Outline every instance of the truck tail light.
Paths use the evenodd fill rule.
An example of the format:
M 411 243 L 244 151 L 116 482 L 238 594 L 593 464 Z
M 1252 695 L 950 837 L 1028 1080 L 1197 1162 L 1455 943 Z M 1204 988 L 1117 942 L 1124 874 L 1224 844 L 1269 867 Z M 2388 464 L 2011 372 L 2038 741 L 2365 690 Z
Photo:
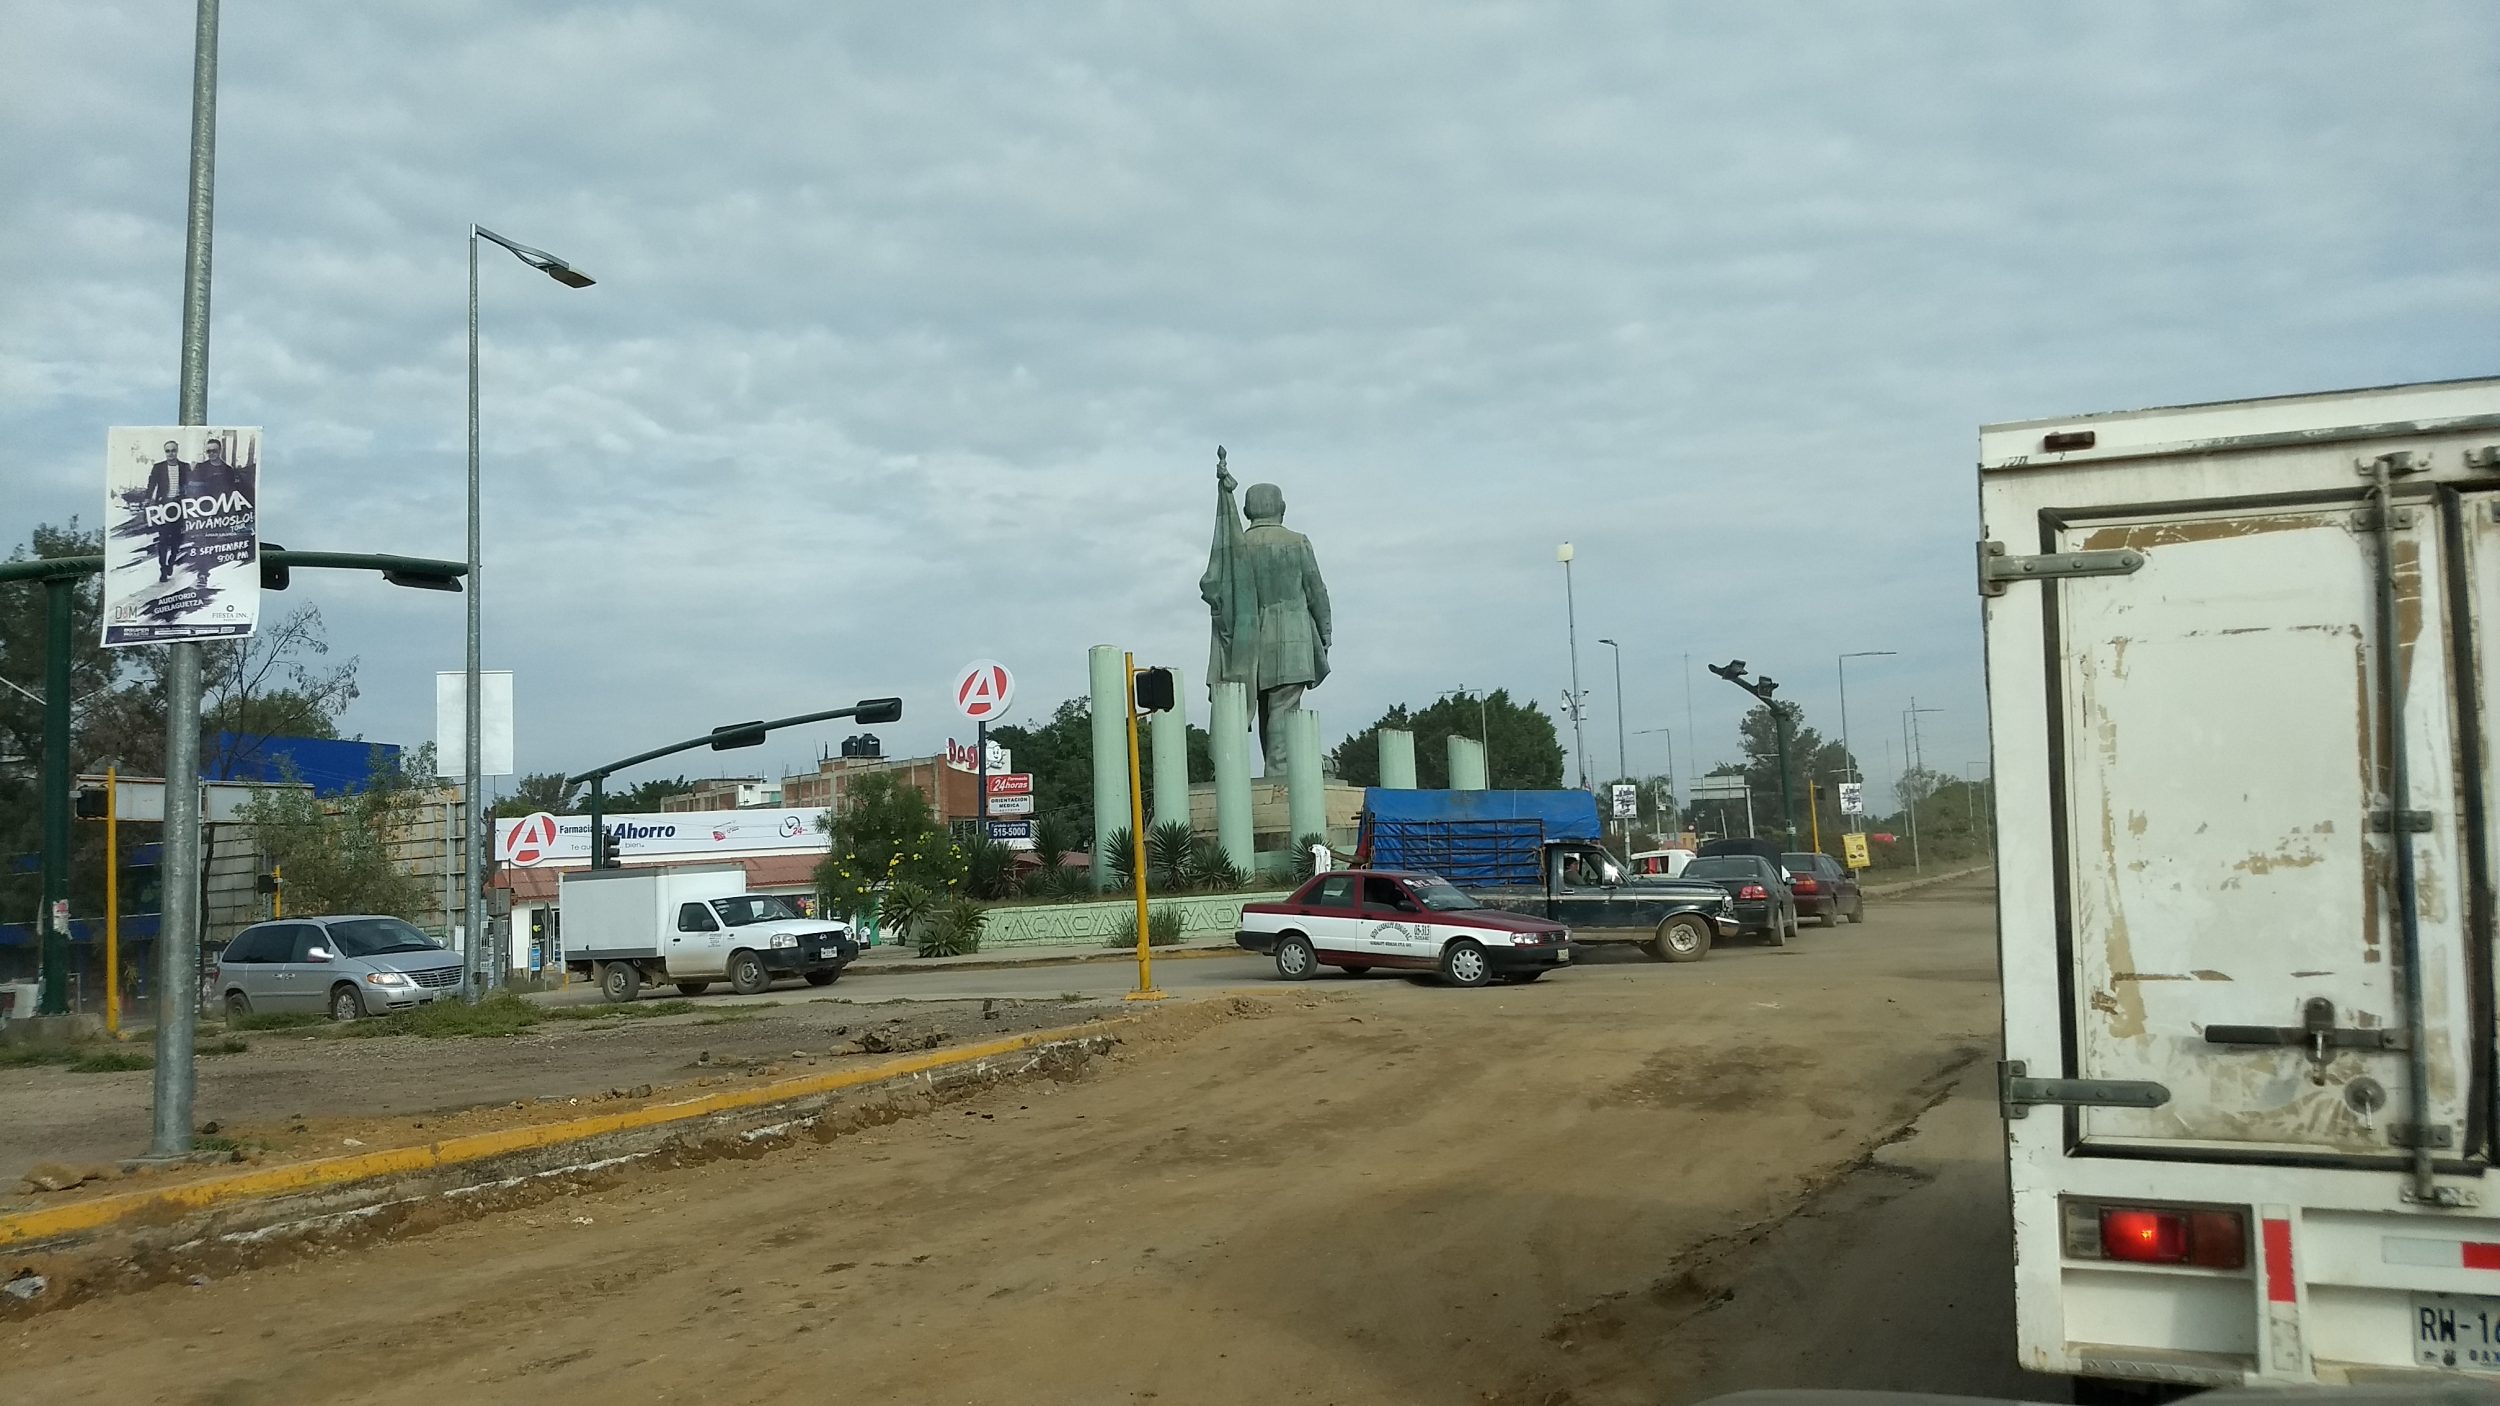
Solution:
M 1747 884 L 1739 891 L 1738 898 L 1752 900 L 1761 900 L 1767 898 L 1767 891 L 1764 886 L 1757 884 Z
M 2066 1249 L 2071 1257 L 2134 1263 L 2180 1265 L 2227 1270 L 2246 1268 L 2248 1235 L 2245 1215 L 2242 1211 L 2171 1206 L 2096 1205 L 2068 1203 Z

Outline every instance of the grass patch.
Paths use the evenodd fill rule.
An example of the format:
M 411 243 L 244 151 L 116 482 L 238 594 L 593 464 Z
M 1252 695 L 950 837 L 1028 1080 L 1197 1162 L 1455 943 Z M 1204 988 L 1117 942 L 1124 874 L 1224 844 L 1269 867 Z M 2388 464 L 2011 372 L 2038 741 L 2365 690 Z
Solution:
M 761 1018 L 760 1012 L 749 1010 L 730 1010 L 693 1022 L 698 1026 L 719 1026 L 753 1021 Z
M 356 1021 L 336 1028 L 339 1035 L 358 1038 L 408 1034 L 422 1038 L 494 1038 L 516 1034 L 543 1020 L 545 1013 L 509 990 L 498 991 L 473 1005 L 455 1000 L 434 1002 L 397 1015 Z
M 309 1012 L 255 1012 L 238 1016 L 230 1015 L 225 1022 L 228 1029 L 234 1031 L 262 1031 L 287 1029 L 324 1024 L 327 1020 L 326 1015 Z
M 543 1008 L 538 1011 L 542 1017 L 556 1020 L 589 1021 L 608 1019 L 642 1019 L 690 1013 L 696 1009 L 694 1003 L 684 998 L 617 1005 L 579 1006 Z
M 95 1073 L 126 1072 L 153 1069 L 154 1062 L 151 1056 L 133 1051 L 109 1050 L 95 1050 L 80 1055 L 66 1066 L 70 1073 Z
M 81 1053 L 74 1048 L 31 1045 L 0 1046 L 0 1068 L 13 1068 L 72 1063 Z
M 247 1052 L 249 1048 L 248 1042 L 230 1036 L 212 1041 L 202 1041 L 195 1044 L 195 1054 L 201 1056 L 236 1054 Z

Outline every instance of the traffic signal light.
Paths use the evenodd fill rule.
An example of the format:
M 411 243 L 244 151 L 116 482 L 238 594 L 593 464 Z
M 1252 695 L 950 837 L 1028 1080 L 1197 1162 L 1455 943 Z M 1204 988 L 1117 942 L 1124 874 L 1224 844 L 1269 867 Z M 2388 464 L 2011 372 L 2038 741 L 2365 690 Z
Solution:
M 291 578 L 290 569 L 284 562 L 272 559 L 271 553 L 284 551 L 283 545 L 263 540 L 259 545 L 259 563 L 260 585 L 264 591 L 283 591 L 289 588 Z
M 1170 711 L 1176 706 L 1176 693 L 1173 673 L 1167 668 L 1158 667 L 1138 670 L 1134 676 L 1134 704 L 1139 711 L 1150 712 Z
M 100 820 L 106 818 L 108 810 L 108 800 L 106 790 L 101 786 L 82 786 L 75 792 L 75 818 Z

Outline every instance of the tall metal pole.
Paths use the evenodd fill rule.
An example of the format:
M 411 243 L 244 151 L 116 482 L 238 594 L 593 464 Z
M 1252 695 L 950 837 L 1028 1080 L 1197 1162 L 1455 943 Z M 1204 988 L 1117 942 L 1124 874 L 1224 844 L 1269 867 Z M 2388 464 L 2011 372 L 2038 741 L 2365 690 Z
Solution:
M 468 573 L 466 596 L 462 818 L 462 921 L 471 972 L 471 1000 L 479 999 L 496 981 L 496 964 L 489 965 L 483 910 L 483 877 L 479 841 L 482 782 L 482 636 L 481 631 L 479 413 L 480 394 L 478 228 L 471 223 L 467 243 L 467 349 L 468 355 L 466 536 Z
M 1615 706 L 1618 728 L 1618 780 L 1630 781 L 1623 702 L 1620 643 L 1610 638 L 1604 638 L 1599 641 L 1611 648 L 1614 660 Z M 1627 858 L 1631 847 L 1631 819 L 1624 821 L 1624 841 Z
M 1838 656 L 1840 718 L 1843 732 L 1844 760 L 1848 770 L 1847 779 L 1863 785 L 1862 769 L 1858 765 L 1849 745 L 1849 727 L 1846 700 L 1846 660 L 1855 657 L 1885 657 L 1895 655 L 1895 650 L 1845 652 Z M 1863 815 L 1848 817 L 1851 832 L 1862 829 Z
M 1915 765 L 1908 760 L 1912 756 L 1911 741 L 1911 719 L 1916 705 L 1913 697 L 1913 709 L 1905 710 L 1902 716 L 1903 729 L 1904 783 L 1900 788 L 1912 844 L 1914 871 L 1924 871 L 1919 849 L 1916 809 L 1917 805 L 1912 786 L 1908 783 L 1915 775 Z
M 193 1058 L 200 995 L 199 952 L 201 908 L 199 752 L 200 646 L 179 641 L 168 648 L 162 911 L 159 939 L 158 1021 L 155 1026 L 151 1154 L 160 1157 L 186 1157 L 192 1148 Z M 180 368 L 179 423 L 188 426 L 206 423 L 212 251 L 218 42 L 218 0 L 197 0 Z
M 37 1010 L 42 1015 L 68 1015 L 68 927 L 56 914 L 56 906 L 66 901 L 71 822 L 70 775 L 72 607 L 80 577 L 54 576 L 44 580 L 47 627 L 40 800 L 41 836 L 40 988 Z
M 1574 733 L 1574 749 L 1579 789 L 1588 790 L 1588 781 L 1581 714 L 1583 697 L 1578 666 L 1576 639 L 1576 599 L 1573 593 L 1571 565 L 1574 550 L 1569 542 L 1558 547 L 1558 558 L 1564 566 L 1566 581 L 1567 631 L 1569 643 L 1571 678 L 1571 705 L 1569 709 Z

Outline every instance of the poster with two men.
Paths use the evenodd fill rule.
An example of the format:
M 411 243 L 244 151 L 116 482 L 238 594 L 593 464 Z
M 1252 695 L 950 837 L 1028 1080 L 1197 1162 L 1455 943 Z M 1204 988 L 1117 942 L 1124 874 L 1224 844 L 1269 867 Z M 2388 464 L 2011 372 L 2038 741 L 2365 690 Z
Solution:
M 258 482 L 261 430 L 188 427 L 115 427 L 108 431 L 104 527 L 103 644 L 110 647 L 251 636 L 256 626 L 259 601 Z

